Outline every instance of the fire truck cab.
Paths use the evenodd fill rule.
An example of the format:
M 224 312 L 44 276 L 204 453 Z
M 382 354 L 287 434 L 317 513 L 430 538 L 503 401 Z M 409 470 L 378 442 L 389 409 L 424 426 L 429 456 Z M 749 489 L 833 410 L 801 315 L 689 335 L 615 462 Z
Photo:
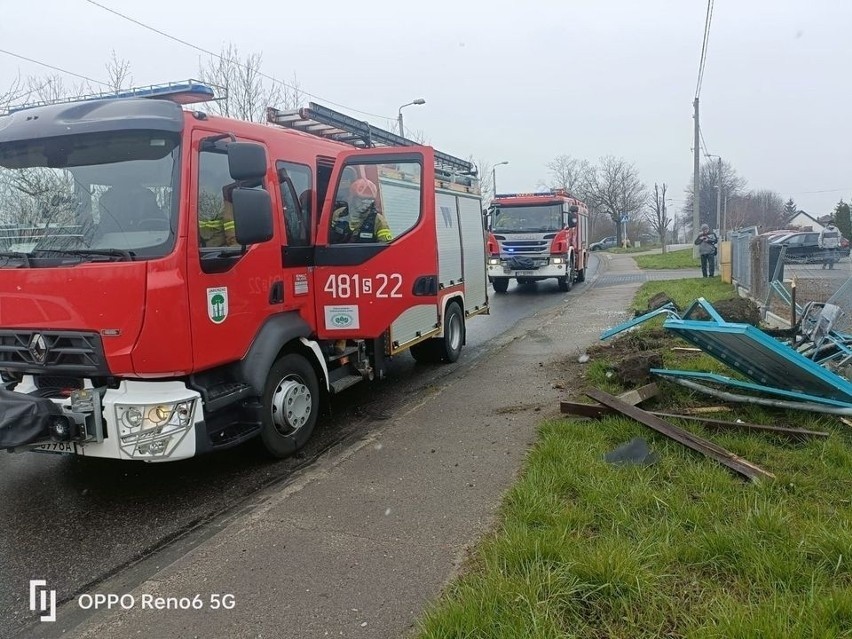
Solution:
M 218 117 L 187 106 L 213 97 L 210 87 L 193 81 L 14 110 L 0 119 L 0 368 L 0 448 L 14 452 L 32 450 L 131 460 L 164 461 L 183 459 L 259 437 L 269 453 L 283 458 L 305 445 L 328 398 L 358 382 L 384 376 L 389 358 L 409 350 L 420 361 L 453 362 L 463 349 L 466 320 L 488 310 L 484 233 L 477 176 L 471 164 L 316 104 L 293 111 L 269 110 L 265 125 Z
M 515 278 L 520 284 L 555 278 L 560 291 L 570 291 L 574 282 L 584 282 L 587 255 L 588 211 L 584 203 L 565 190 L 553 190 L 548 192 L 503 194 L 495 196 L 488 211 L 489 228 L 488 251 L 488 277 L 496 293 L 506 293 L 511 278 Z

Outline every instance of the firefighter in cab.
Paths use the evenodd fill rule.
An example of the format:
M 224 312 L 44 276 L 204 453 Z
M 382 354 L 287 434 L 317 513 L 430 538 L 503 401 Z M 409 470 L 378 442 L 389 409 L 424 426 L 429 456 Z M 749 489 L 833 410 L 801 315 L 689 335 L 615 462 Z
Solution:
M 207 211 L 199 216 L 199 230 L 202 247 L 216 247 L 237 246 L 235 231 L 235 224 L 233 216 L 233 205 L 232 194 L 238 183 L 226 184 L 222 189 L 222 198 L 221 203 L 217 202 L 214 206 Z M 211 208 L 203 205 L 207 202 L 202 202 L 203 208 Z
M 376 185 L 367 178 L 360 177 L 352 182 L 349 187 L 347 200 L 340 203 L 339 207 L 333 212 L 331 239 L 332 243 L 362 243 L 389 242 L 394 238 L 386 219 L 376 208 L 376 200 L 378 192 Z

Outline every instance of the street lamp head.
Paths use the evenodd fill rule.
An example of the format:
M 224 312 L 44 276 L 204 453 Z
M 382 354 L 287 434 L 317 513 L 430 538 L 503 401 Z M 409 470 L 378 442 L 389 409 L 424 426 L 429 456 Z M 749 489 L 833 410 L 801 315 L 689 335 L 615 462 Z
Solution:
M 422 105 L 426 103 L 425 99 L 421 98 L 417 98 L 419 99 L 415 99 L 412 104 L 417 105 Z

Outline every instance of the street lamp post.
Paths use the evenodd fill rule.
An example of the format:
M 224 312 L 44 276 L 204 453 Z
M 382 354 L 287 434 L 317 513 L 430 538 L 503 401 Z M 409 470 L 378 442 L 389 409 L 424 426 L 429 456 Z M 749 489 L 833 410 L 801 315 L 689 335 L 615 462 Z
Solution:
M 496 166 L 506 165 L 510 163 L 507 161 L 503 161 L 493 165 L 492 170 L 492 185 L 494 196 L 495 198 L 497 194 L 496 181 Z
M 408 106 L 415 105 L 422 105 L 426 102 L 424 98 L 419 98 L 414 100 L 399 107 L 398 114 L 398 123 L 399 135 L 404 138 L 404 133 L 403 118 L 402 109 Z

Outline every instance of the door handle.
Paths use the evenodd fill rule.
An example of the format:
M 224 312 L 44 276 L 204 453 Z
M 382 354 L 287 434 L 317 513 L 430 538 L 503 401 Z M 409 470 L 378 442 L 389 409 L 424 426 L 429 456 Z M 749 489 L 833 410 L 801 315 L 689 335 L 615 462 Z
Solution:
M 279 280 L 272 283 L 269 294 L 269 304 L 280 304 L 284 302 L 284 285 L 283 281 Z

